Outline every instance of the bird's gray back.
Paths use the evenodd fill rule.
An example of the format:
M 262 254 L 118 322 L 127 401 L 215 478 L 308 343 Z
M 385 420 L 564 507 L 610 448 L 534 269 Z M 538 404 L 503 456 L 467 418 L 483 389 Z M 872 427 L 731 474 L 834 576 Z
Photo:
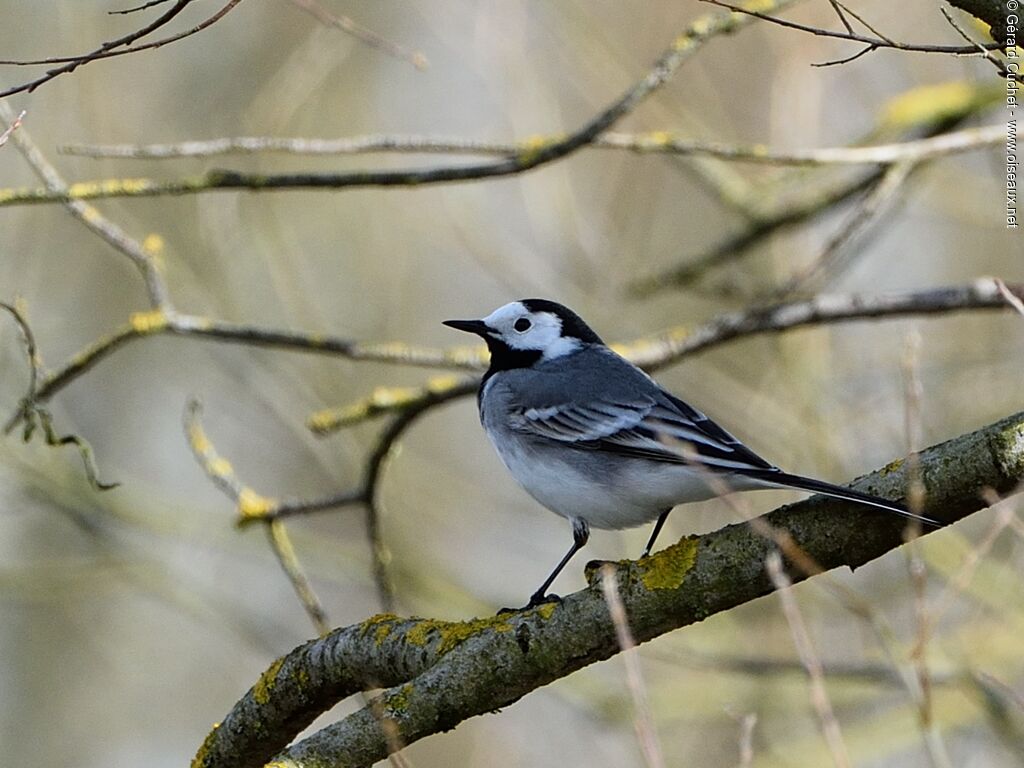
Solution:
M 540 409 L 573 401 L 581 403 L 597 400 L 626 404 L 639 402 L 654 403 L 663 400 L 663 394 L 659 386 L 640 370 L 606 347 L 595 345 L 588 345 L 576 353 L 544 362 L 527 369 L 516 369 L 500 372 L 500 383 L 514 405 L 526 409 L 535 408 Z

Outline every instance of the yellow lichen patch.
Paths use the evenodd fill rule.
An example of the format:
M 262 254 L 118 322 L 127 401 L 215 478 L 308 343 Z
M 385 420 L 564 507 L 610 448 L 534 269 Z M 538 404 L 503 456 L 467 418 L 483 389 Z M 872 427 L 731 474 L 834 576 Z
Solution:
M 688 31 L 687 36 L 692 39 L 702 37 L 706 35 L 711 31 L 713 23 L 717 21 L 714 15 L 709 14 L 698 18 L 691 25 Z
M 745 10 L 757 13 L 767 13 L 777 9 L 777 0 L 748 0 L 748 2 L 742 4 L 742 6 Z
M 962 115 L 975 106 L 983 103 L 990 98 L 986 90 L 978 88 L 966 81 L 961 80 L 913 88 L 893 99 L 887 104 L 882 113 L 882 123 L 890 128 L 902 129 L 939 121 L 952 117 Z
M 449 374 L 445 374 L 432 377 L 426 382 L 426 390 L 433 394 L 441 394 L 450 390 L 458 386 L 462 381 L 460 376 Z
M 195 330 L 200 331 L 210 330 L 213 326 L 213 321 L 208 318 L 200 316 L 190 316 L 190 327 Z
M 102 219 L 102 215 L 100 213 L 94 206 L 83 204 L 80 211 L 81 219 L 88 224 L 95 224 Z
M 375 643 L 379 646 L 391 632 L 394 623 L 401 619 L 396 615 L 391 613 L 383 613 L 371 617 L 360 624 L 360 633 L 362 637 L 373 631 Z
M 167 314 L 160 310 L 152 310 L 150 311 L 133 313 L 130 317 L 130 325 L 137 332 L 142 334 L 157 333 L 167 328 L 168 322 Z
M 885 476 L 901 470 L 906 460 L 902 458 L 897 458 L 886 465 L 879 470 L 879 475 Z
M 539 606 L 535 609 L 536 613 L 545 620 L 550 619 L 558 605 L 554 601 L 549 603 L 545 603 Z
M 189 443 L 195 453 L 201 456 L 205 456 L 212 452 L 213 448 L 212 444 L 198 423 L 193 421 L 189 423 L 187 430 L 187 435 Z
M 377 646 L 380 646 L 386 639 L 392 630 L 392 626 L 389 624 L 380 624 L 374 631 L 374 641 Z
M 162 236 L 156 233 L 151 233 L 146 236 L 142 242 L 143 249 L 151 256 L 156 256 L 163 252 L 165 246 L 165 242 Z
M 219 722 L 213 725 L 193 759 L 191 763 L 191 768 L 205 768 L 209 761 L 209 752 L 217 736 L 217 732 L 221 725 Z
M 640 576 L 643 583 L 648 589 L 657 590 L 678 588 L 696 561 L 698 543 L 697 539 L 684 539 L 653 556 L 640 560 Z
M 389 714 L 401 713 L 408 709 L 409 698 L 414 689 L 412 683 L 407 683 L 397 690 L 386 695 L 385 700 L 385 707 Z
M 250 488 L 246 487 L 240 491 L 237 504 L 237 510 L 240 516 L 244 519 L 253 519 L 267 517 L 277 506 L 277 501 L 268 497 L 262 496 Z
M 418 646 L 426 646 L 434 637 L 438 639 L 437 652 L 442 655 L 448 652 L 466 640 L 490 630 L 497 632 L 511 632 L 513 627 L 508 618 L 501 616 L 475 619 L 464 622 L 450 622 L 428 619 L 420 620 L 406 632 L 405 638 L 408 643 Z
M 253 686 L 252 693 L 253 698 L 258 704 L 263 705 L 268 703 L 277 681 L 277 676 L 284 662 L 284 658 L 280 658 L 273 663 L 260 677 L 256 684 Z
M 418 355 L 418 350 L 405 343 L 396 341 L 364 345 L 360 345 L 354 352 L 358 355 L 361 354 L 367 356 L 386 359 L 401 360 L 415 359 Z
M 14 201 L 18 201 L 35 196 L 38 192 L 34 189 L 26 187 L 14 188 L 0 189 L 0 206 Z
M 389 408 L 405 405 L 415 401 L 421 397 L 421 393 L 418 388 L 410 387 L 376 387 L 368 399 L 371 406 L 378 409 Z
M 671 146 L 674 142 L 674 135 L 667 131 L 654 131 L 641 134 L 638 138 L 637 146 L 641 149 L 663 149 Z
M 324 409 L 316 412 L 307 418 L 307 425 L 310 430 L 321 434 L 330 432 L 367 417 L 370 411 L 370 405 L 368 400 L 362 400 L 358 402 L 344 407 Z
M 480 345 L 472 346 L 460 346 L 451 348 L 446 351 L 444 356 L 446 360 L 459 365 L 465 365 L 482 366 L 489 356 L 486 346 Z
M 208 462 L 207 469 L 210 474 L 219 477 L 226 477 L 233 474 L 233 469 L 231 463 L 226 459 L 221 457 L 217 457 Z
M 562 139 L 564 135 L 552 135 L 548 136 L 540 135 L 533 135 L 519 142 L 520 151 L 517 159 L 521 165 L 528 166 L 534 163 L 541 152 Z
M 164 266 L 164 260 L 165 242 L 162 236 L 156 233 L 151 233 L 144 238 L 141 244 L 143 250 L 152 260 L 158 269 L 162 270 Z
M 67 192 L 68 197 L 73 199 L 106 196 L 121 194 L 139 194 L 151 188 L 152 184 L 151 180 L 143 178 L 136 179 L 113 179 L 76 183 L 69 186 Z

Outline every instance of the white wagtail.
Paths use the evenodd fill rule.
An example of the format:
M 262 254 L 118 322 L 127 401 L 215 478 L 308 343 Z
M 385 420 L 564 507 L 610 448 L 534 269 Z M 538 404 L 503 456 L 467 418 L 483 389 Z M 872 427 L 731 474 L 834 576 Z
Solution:
M 937 527 L 938 522 L 915 514 L 893 502 L 814 479 L 788 474 L 757 455 L 707 416 L 666 391 L 640 369 L 611 350 L 573 311 L 553 301 L 531 298 L 506 304 L 481 320 L 448 320 L 445 325 L 482 336 L 490 350 L 490 364 L 477 395 L 481 422 L 503 463 L 529 494 L 548 509 L 571 521 L 573 545 L 530 599 L 527 608 L 555 598 L 546 595 L 550 585 L 574 554 L 586 544 L 591 526 L 603 529 L 624 529 L 657 520 L 642 556 L 648 556 L 670 511 L 678 504 L 709 499 L 727 490 L 791 488 L 866 504 Z

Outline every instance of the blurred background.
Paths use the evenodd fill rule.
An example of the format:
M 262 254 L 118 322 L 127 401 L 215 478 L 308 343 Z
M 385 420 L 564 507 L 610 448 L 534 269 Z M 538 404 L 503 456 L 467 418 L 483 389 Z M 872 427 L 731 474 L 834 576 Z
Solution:
M 206 734 L 273 659 L 315 634 L 259 527 L 235 528 L 235 510 L 193 461 L 180 424 L 187 397 L 202 398 L 209 435 L 244 480 L 266 495 L 312 497 L 354 486 L 383 423 L 374 420 L 319 440 L 303 424 L 311 412 L 364 397 L 377 386 L 421 385 L 428 370 L 158 336 L 127 345 L 49 403 L 59 429 L 90 441 L 103 479 L 122 482 L 106 494 L 90 489 L 76 453 L 9 436 L 0 445 L 0 739 L 11 764 L 184 766 Z M 462 344 L 440 320 L 483 315 L 516 297 L 543 296 L 572 305 L 605 339 L 625 341 L 754 304 L 813 261 L 854 209 L 849 203 L 771 237 L 689 284 L 639 296 L 634 284 L 696 259 L 747 228 L 750 210 L 856 178 L 865 169 L 790 169 L 590 149 L 521 177 L 410 189 L 236 193 L 100 201 L 96 207 L 138 239 L 157 234 L 171 294 L 179 310 L 236 322 L 438 346 Z M 369 134 L 430 134 L 501 142 L 575 130 L 632 85 L 689 22 L 716 9 L 697 2 L 320 2 L 428 60 L 425 69 L 319 22 L 288 0 L 244 3 L 209 30 L 155 51 L 91 64 L 7 103 L 29 111 L 23 128 L 68 180 L 145 176 L 170 179 L 221 167 L 269 172 L 439 165 L 451 160 L 424 156 L 303 157 L 277 154 L 151 161 L 58 155 L 60 144 L 166 142 L 232 136 L 348 137 Z M 717 419 L 760 453 L 793 471 L 841 483 L 906 453 L 902 360 L 908 334 L 920 333 L 921 441 L 928 446 L 1023 408 L 1024 317 L 976 312 L 924 319 L 848 324 L 736 341 L 663 370 L 658 380 Z M 931 128 L 915 116 L 952 99 L 964 125 L 1002 123 L 1001 82 L 983 59 L 879 51 L 839 67 L 809 66 L 857 52 L 852 46 L 760 23 L 712 42 L 616 128 L 788 150 L 915 137 Z M 460 620 L 523 602 L 570 543 L 569 527 L 518 490 L 492 453 L 468 397 L 429 412 L 404 436 L 382 480 L 382 525 L 400 613 Z M 774 595 L 661 638 L 640 649 L 656 726 L 668 765 L 736 766 L 745 717 L 757 716 L 751 741 L 754 766 L 817 766 L 831 763 L 786 621 Z M 815 288 L 873 293 L 960 284 L 985 275 L 1024 280 L 1024 239 L 1005 228 L 1002 149 L 997 147 L 932 162 L 916 171 L 846 265 Z M 943 615 L 927 648 L 939 734 L 955 766 L 1024 765 L 1023 541 L 1003 533 Z M 0 300 L 23 298 L 45 362 L 53 368 L 148 305 L 133 266 L 54 204 L 0 208 Z M 414 766 L 641 766 L 621 657 L 541 689 L 498 715 L 476 718 L 406 750 Z M 910 698 L 870 627 L 816 583 L 794 590 L 825 667 L 827 686 L 849 753 L 857 766 L 933 766 Z M 363 514 L 351 508 L 289 523 L 298 554 L 335 627 L 378 613 Z M 125 2 L 59 3 L 0 0 L 0 51 L 14 59 L 76 54 L 140 26 L 153 15 L 109 16 Z M 897 552 L 839 580 L 862 593 L 893 628 L 896 648 L 906 655 L 915 639 L 914 591 L 904 553 Z M 885 35 L 913 42 L 961 43 L 932 1 L 851 0 L 850 6 Z M 994 523 L 984 511 L 916 546 L 928 567 L 928 599 L 939 596 Z M 598 532 L 554 586 L 562 594 L 582 587 L 586 559 L 637 556 L 650 531 Z M 28 380 L 20 336 L 7 320 L 0 327 L 0 392 L 5 414 L 14 410 Z M 662 540 L 735 522 L 738 514 L 720 501 L 678 509 Z M 0 149 L 0 187 L 37 186 L 32 170 L 11 143 Z M 804 3 L 788 17 L 840 29 L 825 0 Z M 746 497 L 752 515 L 796 496 L 766 493 Z M 199 1 L 173 27 L 184 30 L 220 7 Z M 4 67 L 0 87 L 26 81 L 29 70 Z M 355 708 L 346 701 L 319 725 Z

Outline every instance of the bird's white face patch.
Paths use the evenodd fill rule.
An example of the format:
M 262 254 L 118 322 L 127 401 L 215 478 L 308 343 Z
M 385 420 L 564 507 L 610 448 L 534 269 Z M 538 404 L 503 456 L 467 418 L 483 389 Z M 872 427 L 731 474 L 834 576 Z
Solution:
M 513 350 L 538 351 L 542 353 L 542 359 L 548 360 L 563 356 L 579 349 L 582 345 L 579 339 L 562 336 L 562 320 L 554 314 L 546 311 L 531 312 L 520 302 L 512 302 L 501 307 L 482 320 L 490 329 L 489 334 L 503 342 Z

